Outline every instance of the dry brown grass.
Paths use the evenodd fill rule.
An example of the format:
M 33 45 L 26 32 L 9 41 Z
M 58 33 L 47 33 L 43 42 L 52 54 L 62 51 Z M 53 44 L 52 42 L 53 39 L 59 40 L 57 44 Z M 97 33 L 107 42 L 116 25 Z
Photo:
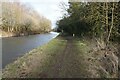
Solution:
M 92 41 L 94 42 L 90 41 L 86 41 L 89 43 L 88 49 L 89 48 L 88 54 L 87 55 L 89 64 L 92 64 L 89 66 L 89 70 L 91 73 L 91 77 L 95 78 L 93 77 L 102 78 L 100 77 L 105 78 L 118 78 L 118 53 L 119 55 L 118 51 L 118 48 L 113 45 L 114 44 L 110 45 L 109 44 L 109 49 L 106 50 L 106 49 L 101 48 L 101 49 L 98 47 L 96 47 L 97 43 L 98 42 Z

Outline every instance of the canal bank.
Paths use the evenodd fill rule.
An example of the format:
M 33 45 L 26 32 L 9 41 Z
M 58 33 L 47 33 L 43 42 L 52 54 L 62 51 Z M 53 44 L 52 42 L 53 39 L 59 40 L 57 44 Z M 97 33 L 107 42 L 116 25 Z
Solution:
M 113 53 L 109 52 L 109 53 L 107 56 L 107 58 L 104 58 L 104 50 L 97 50 L 96 46 L 96 42 L 93 40 L 87 39 L 81 39 L 73 37 L 60 37 L 60 36 L 49 42 L 49 43 L 35 49 L 26 54 L 22 57 L 17 59 L 14 63 L 9 64 L 3 71 L 3 77 L 6 78 L 116 78 L 117 76 L 117 66 L 118 64 L 114 61 L 118 59 L 112 58 L 116 56 L 114 53 L 114 55 L 110 55 Z M 109 65 L 114 65 L 113 62 L 116 64 L 115 68 L 113 68 Z M 114 71 L 114 75 L 109 72 L 110 70 Z M 108 69 L 108 71 L 106 71 L 104 70 Z M 108 60 L 109 58 L 109 62 Z
M 51 41 L 47 44 L 41 47 L 39 47 L 33 50 L 28 53 L 26 53 L 23 57 L 19 58 L 15 62 L 10 64 L 7 66 L 6 67 L 3 71 L 3 77 L 10 78 L 10 77 L 14 78 L 13 77 L 17 78 L 22 77 L 26 77 L 28 76 L 29 78 L 31 74 L 32 76 L 30 77 L 33 77 L 37 76 L 36 71 L 39 67 L 43 69 L 46 64 L 50 64 L 47 62 L 49 62 L 49 58 L 50 60 L 55 54 L 56 56 L 56 54 L 59 50 L 60 52 L 65 48 L 66 42 L 65 40 L 64 40 L 55 39 Z M 43 70 L 38 71 L 41 73 L 42 71 Z M 29 73 L 30 75 L 28 75 Z

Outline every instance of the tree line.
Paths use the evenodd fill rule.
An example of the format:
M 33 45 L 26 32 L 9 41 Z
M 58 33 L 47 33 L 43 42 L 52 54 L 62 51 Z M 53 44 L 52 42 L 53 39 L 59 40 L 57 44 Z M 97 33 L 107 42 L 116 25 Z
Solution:
M 51 21 L 43 16 L 41 15 L 30 6 L 29 6 L 26 4 L 24 4 L 18 1 L 16 2 L 17 1 L 10 2 L 9 0 L 6 2 L 2 2 L 2 8 L 1 6 L 2 14 L 2 18 L 1 16 L 2 25 L 1 23 L 0 28 L 2 31 L 15 33 L 16 35 L 25 34 L 36 34 L 45 32 L 49 32 L 51 29 Z
M 97 37 L 104 40 L 105 42 L 109 42 L 109 40 L 117 40 L 119 39 L 120 41 L 120 21 L 119 23 L 120 19 L 120 2 L 69 2 L 68 4 L 68 8 L 65 8 L 65 5 L 63 5 L 64 7 L 64 11 L 66 12 L 61 19 L 57 21 L 57 27 L 58 25 L 57 31 L 63 32 L 70 35 L 75 34 L 77 36 L 83 36 L 87 35 L 88 36 Z

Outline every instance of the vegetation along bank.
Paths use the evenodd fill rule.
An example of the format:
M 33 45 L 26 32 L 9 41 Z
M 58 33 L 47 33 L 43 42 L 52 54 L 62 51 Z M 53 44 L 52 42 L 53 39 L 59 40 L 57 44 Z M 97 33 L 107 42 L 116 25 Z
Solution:
M 11 36 L 18 36 L 23 35 L 38 34 L 48 32 L 52 31 L 51 30 L 51 21 L 42 15 L 38 15 L 40 14 L 32 8 L 32 7 L 18 1 L 16 2 L 17 1 L 12 2 L 9 2 L 9 0 L 5 2 L 2 2 L 2 8 L 1 6 L 2 13 L 1 22 L 2 20 L 0 27 L 0 35 L 4 37 Z

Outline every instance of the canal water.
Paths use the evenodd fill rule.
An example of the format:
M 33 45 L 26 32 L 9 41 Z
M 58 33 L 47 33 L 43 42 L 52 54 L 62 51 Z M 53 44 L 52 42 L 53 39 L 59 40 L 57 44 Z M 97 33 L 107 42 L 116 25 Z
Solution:
M 3 68 L 8 64 L 14 61 L 19 57 L 23 56 L 24 54 L 35 48 L 39 46 L 41 46 L 47 43 L 58 35 L 58 33 L 54 32 L 50 32 L 50 33 L 35 35 L 26 36 L 20 37 L 12 37 L 4 38 L 0 39 L 2 42 L 2 50 L 1 48 L 2 52 L 2 68 Z

